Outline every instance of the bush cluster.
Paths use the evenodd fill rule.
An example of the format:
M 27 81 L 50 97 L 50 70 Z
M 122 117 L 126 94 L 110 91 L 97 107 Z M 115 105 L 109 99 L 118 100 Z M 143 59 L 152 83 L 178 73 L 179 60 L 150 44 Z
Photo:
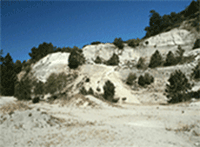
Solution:
M 31 100 L 31 95 L 32 81 L 28 78 L 24 78 L 26 79 L 21 79 L 21 81 L 17 81 L 15 85 L 15 91 L 14 96 L 19 100 Z
M 145 73 L 144 77 L 143 75 L 140 75 L 140 76 L 138 80 L 138 84 L 141 86 L 149 85 L 154 82 L 154 77 L 148 73 Z
M 194 44 L 193 49 L 200 48 L 200 39 L 197 39 Z
M 94 92 L 92 88 L 90 87 L 88 91 L 86 90 L 84 86 L 80 89 L 79 93 L 83 94 L 84 95 L 94 95 Z
M 102 59 L 98 56 L 97 56 L 94 62 L 97 64 L 101 64 L 102 63 Z
M 119 64 L 119 58 L 117 54 L 116 56 L 115 52 L 112 57 L 106 62 L 107 65 L 111 65 L 114 66 Z
M 40 99 L 39 97 L 35 97 L 34 99 L 33 97 L 32 103 L 35 103 L 33 104 L 38 103 L 39 103 Z
M 70 68 L 71 69 L 75 69 L 79 66 L 85 63 L 85 59 L 83 54 L 82 53 L 82 49 L 81 51 L 78 47 L 74 47 L 71 52 L 70 57 L 69 55 L 69 59 L 68 63 L 69 61 L 68 65 Z
M 164 66 L 170 66 L 178 64 L 177 63 L 177 62 L 176 58 L 175 58 L 173 53 L 170 51 L 169 51 L 167 55 L 166 60 L 164 64 Z
M 174 55 L 170 50 L 168 53 L 165 61 L 164 66 L 171 66 L 179 64 L 189 63 L 193 61 L 194 61 L 196 56 L 194 55 L 192 55 L 185 57 L 183 55 L 185 51 L 185 50 L 182 49 L 180 45 L 179 44 L 178 49 L 176 52 L 176 56 L 174 56 Z
M 156 50 L 156 51 L 151 57 L 149 66 L 150 68 L 154 68 L 162 65 L 163 61 L 162 62 L 162 57 L 158 50 Z
M 167 31 L 179 26 L 181 23 L 182 22 L 188 18 L 188 17 L 192 18 L 196 18 L 199 16 L 195 16 L 195 13 L 199 11 L 200 3 L 199 5 L 199 0 L 195 1 L 192 1 L 188 7 L 184 10 L 178 13 L 174 12 L 172 12 L 168 15 L 166 15 L 160 16 L 160 14 L 154 10 L 152 10 L 150 11 L 151 15 L 149 22 L 149 26 L 145 27 L 146 34 L 144 38 L 147 38 L 158 34 L 162 32 Z
M 123 40 L 120 38 L 115 38 L 113 44 L 120 49 L 123 49 L 124 47 Z
M 183 74 L 180 70 L 176 70 L 175 72 L 171 74 L 169 79 L 168 80 L 169 84 L 166 84 L 166 90 L 165 88 L 166 95 L 169 100 L 167 101 L 170 103 L 176 103 L 188 100 L 189 96 L 188 98 L 188 92 L 192 87 L 184 73 Z
M 197 80 L 199 80 L 200 78 L 200 60 L 197 65 L 196 65 L 194 69 L 192 69 L 193 71 L 191 75 L 192 77 L 193 78 Z
M 145 58 L 141 57 L 140 57 L 138 61 L 136 66 L 138 70 L 139 69 L 143 69 L 143 70 L 147 68 L 147 66 L 145 64 Z
M 96 42 L 92 42 L 91 45 L 97 45 L 102 43 L 99 41 L 94 41 Z
M 104 96 L 103 94 L 104 99 L 109 100 L 107 101 L 113 102 L 114 100 L 115 88 L 114 84 L 110 81 L 108 81 L 110 80 L 106 81 L 105 85 L 103 86 L 104 92 Z
M 138 47 L 141 40 L 138 38 L 136 39 L 131 39 L 126 41 L 126 42 L 128 45 L 129 46 L 135 48 L 137 45 Z
M 134 84 L 133 83 L 137 78 L 137 77 L 135 73 L 130 73 L 127 78 L 126 83 L 126 84 L 130 85 Z
M 58 75 L 54 73 L 52 73 L 47 79 L 47 80 L 44 86 L 45 86 L 45 91 L 46 95 L 48 93 L 53 94 L 58 93 L 60 94 L 64 87 L 65 88 L 67 85 L 67 80 L 69 76 L 69 75 L 64 74 L 66 73 L 59 73 Z

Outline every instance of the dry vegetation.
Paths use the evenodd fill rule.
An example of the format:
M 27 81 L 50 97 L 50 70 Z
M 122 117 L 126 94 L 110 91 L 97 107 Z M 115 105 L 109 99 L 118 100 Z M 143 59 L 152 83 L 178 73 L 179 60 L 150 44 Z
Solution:
M 8 103 L 4 105 L 0 108 L 0 112 L 2 112 L 4 114 L 8 113 L 12 113 L 17 110 L 19 111 L 23 111 L 26 110 L 31 109 L 25 102 L 21 101 L 17 101 L 16 103 L 12 102 L 14 103 Z

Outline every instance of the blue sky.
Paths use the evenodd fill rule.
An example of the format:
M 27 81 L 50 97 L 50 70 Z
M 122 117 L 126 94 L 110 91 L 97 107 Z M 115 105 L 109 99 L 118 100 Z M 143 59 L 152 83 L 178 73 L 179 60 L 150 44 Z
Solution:
M 38 47 L 38 45 L 44 42 L 51 43 L 55 46 L 60 47 L 70 47 L 77 46 L 81 49 L 84 44 L 89 44 L 94 41 L 109 42 L 113 42 L 116 37 L 121 37 L 124 41 L 130 39 L 137 38 L 141 38 L 145 36 L 144 28 L 149 25 L 149 12 L 153 9 L 161 15 L 168 14 L 172 12 L 179 12 L 185 9 L 190 4 L 192 0 L 182 1 L 164 1 L 158 1 L 9 1 L 11 2 L 5 1 L 0 2 L 1 8 L 1 48 L 4 52 L 4 56 L 9 52 L 14 61 L 19 60 L 23 61 L 24 60 L 30 59 L 28 54 L 33 47 Z

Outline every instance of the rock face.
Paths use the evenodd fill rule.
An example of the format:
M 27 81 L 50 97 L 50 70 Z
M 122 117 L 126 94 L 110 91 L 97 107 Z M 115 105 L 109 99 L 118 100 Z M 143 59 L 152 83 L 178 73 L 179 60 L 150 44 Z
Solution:
M 155 46 L 156 44 L 156 47 L 166 46 L 177 45 L 184 45 L 193 43 L 195 39 L 195 35 L 192 33 L 186 30 L 182 29 L 175 28 L 175 29 L 169 31 L 164 33 L 159 34 L 155 36 L 153 36 L 143 41 L 142 44 L 144 46 Z
M 194 43 L 197 37 L 194 32 L 183 29 L 182 24 L 181 26 L 182 28 L 176 28 L 172 30 L 153 36 L 142 41 L 138 47 L 133 48 L 124 43 L 124 48 L 122 49 L 117 48 L 114 44 L 110 43 L 102 43 L 94 45 L 88 45 L 83 48 L 82 51 L 86 61 L 84 65 L 80 66 L 76 71 L 79 72 L 78 78 L 72 81 L 70 86 L 72 87 L 71 94 L 77 94 L 83 86 L 88 90 L 91 88 L 93 89 L 94 93 L 103 94 L 103 87 L 106 81 L 109 80 L 115 85 L 115 98 L 119 98 L 119 102 L 125 102 L 140 103 L 136 95 L 133 94 L 130 87 L 123 82 L 127 77 L 130 72 L 134 72 L 140 75 L 143 74 L 135 68 L 131 68 L 136 64 L 140 57 L 145 57 L 145 63 L 148 64 L 151 56 L 157 49 L 161 54 L 162 56 L 167 54 L 170 51 L 175 52 L 180 44 L 186 51 L 183 56 L 190 54 Z M 35 77 L 42 82 L 46 82 L 46 80 L 51 73 L 57 73 L 64 72 L 67 74 L 72 73 L 68 66 L 68 62 L 70 53 L 66 53 L 56 52 L 48 55 L 40 60 L 32 66 L 32 72 Z M 119 65 L 113 66 L 108 66 L 101 64 L 95 64 L 94 60 L 95 61 L 98 56 L 104 62 L 109 60 L 114 54 L 116 54 L 119 58 Z M 199 54 L 197 48 L 192 54 Z M 90 78 L 89 82 L 85 82 L 86 78 Z M 155 77 L 157 75 L 152 75 Z M 131 66 L 130 68 L 129 63 Z
M 51 73 L 56 73 L 67 72 L 68 70 L 68 58 L 70 54 L 68 53 L 63 53 L 59 52 L 57 53 L 53 53 L 48 55 L 37 62 L 32 68 L 32 72 L 33 72 L 35 77 L 39 80 L 43 82 L 46 82 L 46 80 Z
M 80 70 L 78 78 L 74 81 L 74 85 L 72 90 L 74 93 L 72 94 L 76 94 L 79 92 L 79 88 L 84 87 L 88 92 L 89 88 L 92 88 L 94 92 L 94 93 L 101 94 L 104 92 L 103 87 L 105 84 L 107 80 L 109 80 L 114 84 L 115 88 L 115 94 L 114 98 L 117 99 L 119 98 L 119 102 L 122 102 L 122 98 L 126 97 L 126 101 L 125 99 L 124 102 L 137 103 L 137 104 L 140 103 L 137 99 L 131 92 L 130 88 L 122 82 L 122 78 L 120 74 L 116 71 L 115 70 L 116 67 L 103 65 L 83 65 Z M 88 77 L 90 82 L 86 82 L 86 80 Z
M 118 55 L 118 56 L 120 60 L 120 65 L 124 64 L 127 61 L 134 61 L 139 59 L 140 55 L 140 53 L 132 48 L 130 47 L 125 44 L 125 46 L 123 50 L 118 49 L 115 45 L 110 43 L 105 43 L 107 44 L 90 45 L 87 46 L 83 48 L 83 53 L 88 63 L 90 63 L 94 64 L 94 62 L 98 55 L 101 59 L 102 59 L 106 61 L 110 59 L 114 53 L 115 54 Z

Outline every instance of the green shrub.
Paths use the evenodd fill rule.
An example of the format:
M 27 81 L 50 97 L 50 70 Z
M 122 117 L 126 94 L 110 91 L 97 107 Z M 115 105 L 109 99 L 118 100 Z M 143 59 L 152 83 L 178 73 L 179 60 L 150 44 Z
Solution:
M 40 99 L 39 97 L 35 97 L 32 101 L 32 103 L 35 103 L 33 104 L 38 103 L 39 103 Z
M 200 39 L 197 39 L 194 44 L 193 49 L 200 48 Z
M 123 40 L 120 38 L 115 38 L 115 39 L 113 43 L 114 45 L 120 49 L 123 49 L 124 47 Z
M 117 65 L 119 64 L 119 58 L 117 54 L 116 56 L 115 52 L 112 57 L 105 63 L 108 65 L 114 65 L 112 66 Z
M 190 63 L 194 61 L 195 61 L 196 56 L 194 55 L 191 55 L 187 56 L 183 56 L 181 62 L 180 60 L 179 64 Z
M 98 56 L 97 56 L 94 62 L 97 64 L 101 64 L 102 63 L 102 59 Z
M 54 94 L 57 90 L 56 85 L 56 81 L 57 75 L 54 73 L 52 73 L 47 79 L 46 83 L 45 84 L 45 93 L 47 93 Z
M 145 84 L 149 85 L 154 82 L 154 77 L 148 73 L 145 73 L 144 78 Z
M 71 52 L 70 57 L 69 55 L 68 65 L 70 68 L 71 69 L 75 69 L 79 66 L 85 63 L 85 59 L 82 53 L 82 50 L 81 50 L 76 47 L 74 47 Z
M 140 57 L 138 61 L 136 67 L 137 65 L 137 69 L 143 69 L 143 70 L 147 68 L 147 66 L 145 64 L 145 58 L 141 57 Z
M 200 79 L 200 60 L 194 69 L 192 69 L 193 71 L 191 75 L 192 77 L 193 78 L 197 80 Z
M 64 90 L 62 89 L 66 87 L 67 83 L 67 77 L 68 77 L 65 73 L 61 73 L 57 75 L 58 74 L 52 73 L 47 79 L 46 83 L 45 84 L 45 91 L 46 93 L 55 94 L 57 91 L 57 93 L 61 93 L 61 91 Z
M 31 67 L 32 66 L 28 65 L 23 69 L 25 70 L 27 74 L 31 71 Z
M 93 89 L 90 87 L 89 91 L 87 93 L 90 95 L 94 95 Z
M 141 86 L 145 86 L 145 80 L 143 76 L 141 74 L 138 79 L 138 84 Z
M 128 76 L 127 81 L 126 79 L 126 84 L 131 85 L 132 85 L 135 80 L 137 79 L 137 77 L 135 73 L 130 73 Z
M 102 43 L 99 41 L 94 41 L 96 42 L 92 42 L 91 45 L 97 45 Z
M 80 89 L 79 93 L 85 95 L 87 95 L 87 92 L 84 86 Z
M 45 91 L 44 92 L 45 88 L 44 90 L 45 84 L 43 82 L 39 81 L 40 82 L 36 82 L 34 90 L 34 94 L 37 95 L 43 95 Z
M 166 95 L 169 100 L 167 101 L 170 103 L 176 103 L 180 102 L 185 101 L 188 99 L 188 89 L 189 91 L 192 87 L 184 73 L 183 74 L 180 70 L 176 70 L 175 72 L 171 74 L 169 79 L 168 80 L 169 84 L 166 84 L 166 90 L 165 88 Z
M 104 98 L 107 100 L 112 102 L 114 97 L 115 92 L 115 88 L 114 84 L 110 81 L 108 81 L 110 80 L 106 81 L 105 85 L 103 86 L 104 92 Z
M 28 78 L 24 79 L 21 79 L 23 80 L 17 82 L 15 85 L 15 91 L 14 96 L 19 100 L 31 100 L 31 89 L 32 87 L 31 80 Z
M 71 53 L 72 49 L 73 48 L 68 47 L 64 47 L 61 49 L 62 48 L 59 49 L 58 47 L 57 51 L 61 50 L 60 51 L 62 52 Z
M 169 51 L 167 55 L 166 60 L 164 64 L 164 66 L 169 66 L 177 64 L 176 63 L 176 58 L 175 58 L 173 53 L 170 51 Z
M 128 46 L 135 48 L 137 46 L 139 46 L 140 40 L 139 38 L 135 39 L 131 39 L 125 42 L 129 45 Z
M 144 77 L 143 75 L 140 75 L 139 80 L 138 78 L 138 83 L 139 85 L 144 87 L 145 85 L 149 85 L 154 82 L 154 77 L 148 73 L 145 73 Z
M 149 66 L 150 68 L 154 68 L 162 65 L 162 57 L 158 50 L 156 50 L 156 51 L 151 57 Z
M 31 53 L 29 53 L 29 55 L 31 58 L 31 62 L 34 63 L 38 61 L 42 58 L 49 54 L 54 52 L 54 47 L 52 43 L 47 43 L 45 42 L 41 44 L 37 47 L 39 48 L 34 47 L 31 49 Z
M 185 51 L 185 50 L 182 49 L 180 45 L 178 45 L 178 50 L 176 52 L 177 55 L 176 59 L 176 63 L 181 63 L 183 59 L 183 55 Z

